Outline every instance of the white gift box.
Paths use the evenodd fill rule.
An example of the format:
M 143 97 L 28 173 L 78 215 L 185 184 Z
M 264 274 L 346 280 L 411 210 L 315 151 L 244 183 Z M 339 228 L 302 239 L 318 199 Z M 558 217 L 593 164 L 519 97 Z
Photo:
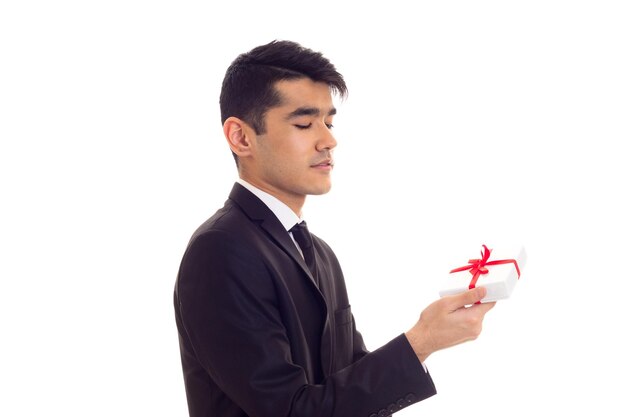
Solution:
M 471 282 L 478 269 L 487 270 L 487 274 L 478 272 L 478 278 L 475 284 L 476 287 L 483 287 L 487 289 L 487 294 L 480 302 L 490 302 L 508 298 L 512 293 L 520 276 L 514 262 L 500 263 L 498 262 L 515 260 L 521 274 L 526 260 L 526 252 L 524 247 L 517 247 L 512 249 L 488 248 L 484 246 L 480 257 L 456 264 L 453 270 L 464 268 L 465 270 L 449 273 L 443 278 L 439 293 L 441 297 L 460 293 L 468 290 Z

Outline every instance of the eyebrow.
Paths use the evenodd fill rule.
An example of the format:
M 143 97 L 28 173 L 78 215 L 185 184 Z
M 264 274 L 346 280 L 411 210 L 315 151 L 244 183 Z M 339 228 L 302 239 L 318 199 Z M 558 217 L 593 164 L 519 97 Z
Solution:
M 313 107 L 300 107 L 295 110 L 291 112 L 286 116 L 285 120 L 290 120 L 296 118 L 300 116 L 318 116 L 321 112 L 319 108 Z M 337 109 L 334 107 L 330 109 L 327 115 L 330 116 L 337 114 Z

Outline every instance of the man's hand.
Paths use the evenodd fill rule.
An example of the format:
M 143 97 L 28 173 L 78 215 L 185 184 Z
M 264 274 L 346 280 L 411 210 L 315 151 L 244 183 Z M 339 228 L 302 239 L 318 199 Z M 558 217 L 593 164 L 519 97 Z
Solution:
M 451 296 L 444 297 L 434 302 L 423 310 L 417 323 L 405 335 L 422 364 L 431 353 L 477 338 L 482 330 L 482 322 L 485 314 L 494 306 L 495 302 L 480 304 L 474 304 L 486 295 L 486 290 L 482 288 L 475 288 L 464 293 Z

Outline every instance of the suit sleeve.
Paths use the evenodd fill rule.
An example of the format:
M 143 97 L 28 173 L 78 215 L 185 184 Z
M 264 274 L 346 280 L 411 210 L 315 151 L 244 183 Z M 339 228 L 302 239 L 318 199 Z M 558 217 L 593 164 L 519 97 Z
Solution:
M 437 393 L 431 379 L 425 372 L 404 335 L 399 336 L 375 351 L 367 353 L 359 334 L 355 331 L 355 353 L 360 359 L 353 364 L 330 376 L 321 385 L 313 385 L 308 382 L 303 370 L 292 361 L 290 343 L 281 319 L 272 277 L 259 255 L 223 232 L 213 231 L 196 238 L 190 245 L 184 257 L 178 284 L 179 304 L 181 319 L 198 361 L 225 393 L 250 416 L 265 417 L 288 416 L 295 417 L 316 416 L 333 417 L 386 415 Z

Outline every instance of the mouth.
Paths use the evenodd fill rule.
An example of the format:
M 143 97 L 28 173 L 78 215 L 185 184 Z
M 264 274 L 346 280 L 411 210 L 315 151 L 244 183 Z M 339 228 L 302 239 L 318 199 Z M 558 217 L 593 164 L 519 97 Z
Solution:
M 331 159 L 326 159 L 324 160 L 319 162 L 312 165 L 310 166 L 313 168 L 331 169 L 332 168 L 334 167 L 334 161 Z

